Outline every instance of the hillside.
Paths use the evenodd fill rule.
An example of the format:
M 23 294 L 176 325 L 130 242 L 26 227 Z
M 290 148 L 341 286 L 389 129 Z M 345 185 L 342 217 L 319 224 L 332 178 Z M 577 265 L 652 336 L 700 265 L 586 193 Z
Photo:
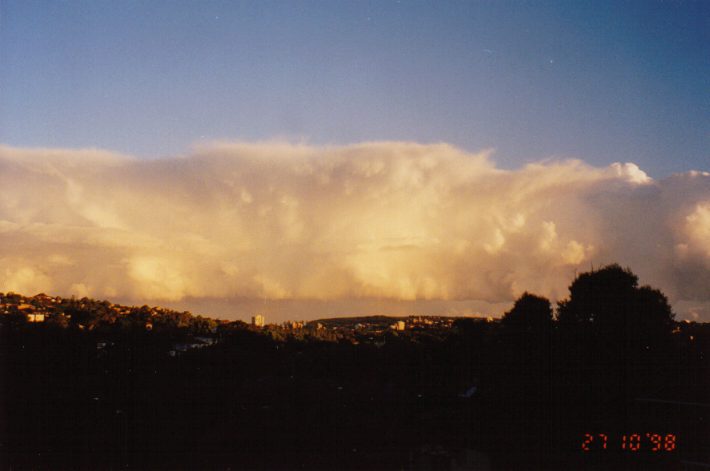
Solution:
M 640 337 L 637 329 L 628 329 L 629 337 L 588 324 L 566 325 L 554 319 L 535 324 L 509 313 L 500 323 L 485 319 L 381 316 L 334 319 L 259 328 L 240 321 L 226 322 L 156 307 L 132 307 L 88 299 L 65 299 L 42 294 L 30 297 L 9 293 L 0 296 L 0 469 L 187 469 L 531 469 L 680 469 L 683 461 L 706 462 L 710 457 L 707 445 L 708 419 L 705 407 L 710 389 L 710 325 L 676 321 L 659 337 Z M 654 453 L 654 443 L 644 438 L 634 450 L 584 454 L 579 449 L 590 432 L 621 444 L 623 437 L 660 434 L 678 447 Z

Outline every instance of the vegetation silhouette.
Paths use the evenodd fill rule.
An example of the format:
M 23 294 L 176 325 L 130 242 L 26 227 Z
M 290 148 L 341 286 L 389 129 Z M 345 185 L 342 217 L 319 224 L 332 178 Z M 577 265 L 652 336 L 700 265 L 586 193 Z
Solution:
M 0 294 L 5 313 L 0 315 L 0 467 L 13 470 L 224 469 L 684 469 L 684 462 L 710 462 L 707 398 L 710 394 L 710 324 L 675 321 L 666 297 L 656 289 L 638 285 L 638 278 L 629 270 L 612 264 L 577 276 L 570 285 L 569 298 L 559 302 L 554 313 L 549 299 L 525 292 L 499 322 L 460 317 L 449 327 L 418 327 L 400 331 L 389 329 L 375 336 L 360 333 L 340 318 L 337 330 L 312 323 L 301 329 L 256 328 L 239 321 L 229 323 L 147 306 L 131 308 L 85 298 L 68 300 Z M 677 435 L 678 452 L 654 453 L 647 447 L 634 454 L 618 447 L 584 453 L 580 448 L 585 433 L 615 436 L 647 432 Z M 47 309 L 45 322 L 29 322 L 27 311 Z M 371 321 L 384 326 L 392 319 L 383 317 Z

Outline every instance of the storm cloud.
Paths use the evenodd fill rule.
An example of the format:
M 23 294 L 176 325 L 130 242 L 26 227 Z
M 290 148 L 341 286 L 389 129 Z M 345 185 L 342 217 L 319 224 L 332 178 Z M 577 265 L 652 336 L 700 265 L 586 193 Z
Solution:
M 540 161 L 512 171 L 497 168 L 492 151 L 471 154 L 445 144 L 427 145 L 399 142 L 377 142 L 333 147 L 277 142 L 215 142 L 195 148 L 185 155 L 149 160 L 98 150 L 0 148 L 0 290 L 33 294 L 41 292 L 162 304 L 238 299 L 342 305 L 345 300 L 433 303 L 441 312 L 466 300 L 495 307 L 493 315 L 526 290 L 555 299 L 564 298 L 575 273 L 613 261 L 632 268 L 642 280 L 668 294 L 680 318 L 710 319 L 710 173 L 693 171 L 654 181 L 633 163 L 617 163 L 599 169 L 573 159 Z

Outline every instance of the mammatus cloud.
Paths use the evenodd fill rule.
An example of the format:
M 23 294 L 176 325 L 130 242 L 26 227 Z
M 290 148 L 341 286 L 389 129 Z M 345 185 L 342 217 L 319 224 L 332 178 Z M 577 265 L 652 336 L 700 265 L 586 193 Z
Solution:
M 681 310 L 679 315 L 710 320 L 710 173 L 692 172 L 654 181 L 631 162 L 597 169 L 577 160 L 543 161 L 510 172 L 497 168 L 488 151 L 472 155 L 447 145 L 382 142 L 339 147 L 319 147 L 282 143 L 217 143 L 197 148 L 187 155 L 147 161 L 97 150 L 26 149 L 0 147 L 0 291 L 41 292 L 158 303 L 221 298 L 326 301 L 379 299 L 422 302 L 474 300 L 492 304 L 510 302 L 526 290 L 557 299 L 564 298 L 575 273 L 611 261 L 630 266 L 644 282 L 662 289 Z

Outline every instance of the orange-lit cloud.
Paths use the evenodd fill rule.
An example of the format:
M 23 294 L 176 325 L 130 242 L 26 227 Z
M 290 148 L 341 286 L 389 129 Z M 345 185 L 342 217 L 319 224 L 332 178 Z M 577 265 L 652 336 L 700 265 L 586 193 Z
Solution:
M 142 160 L 98 150 L 77 150 L 0 148 L 0 291 L 43 292 L 161 304 L 204 299 L 257 299 L 341 302 L 350 299 L 436 303 L 437 309 L 469 300 L 494 306 L 511 302 L 526 289 L 555 299 L 563 298 L 575 272 L 615 261 L 633 268 L 644 282 L 659 287 L 688 312 L 710 313 L 710 173 L 693 172 L 655 181 L 630 162 L 597 169 L 577 160 L 543 161 L 512 171 L 498 169 L 487 151 L 472 155 L 447 145 L 382 142 L 339 147 L 321 147 L 284 143 L 241 143 L 219 142 L 197 148 L 187 155 L 155 160 Z

